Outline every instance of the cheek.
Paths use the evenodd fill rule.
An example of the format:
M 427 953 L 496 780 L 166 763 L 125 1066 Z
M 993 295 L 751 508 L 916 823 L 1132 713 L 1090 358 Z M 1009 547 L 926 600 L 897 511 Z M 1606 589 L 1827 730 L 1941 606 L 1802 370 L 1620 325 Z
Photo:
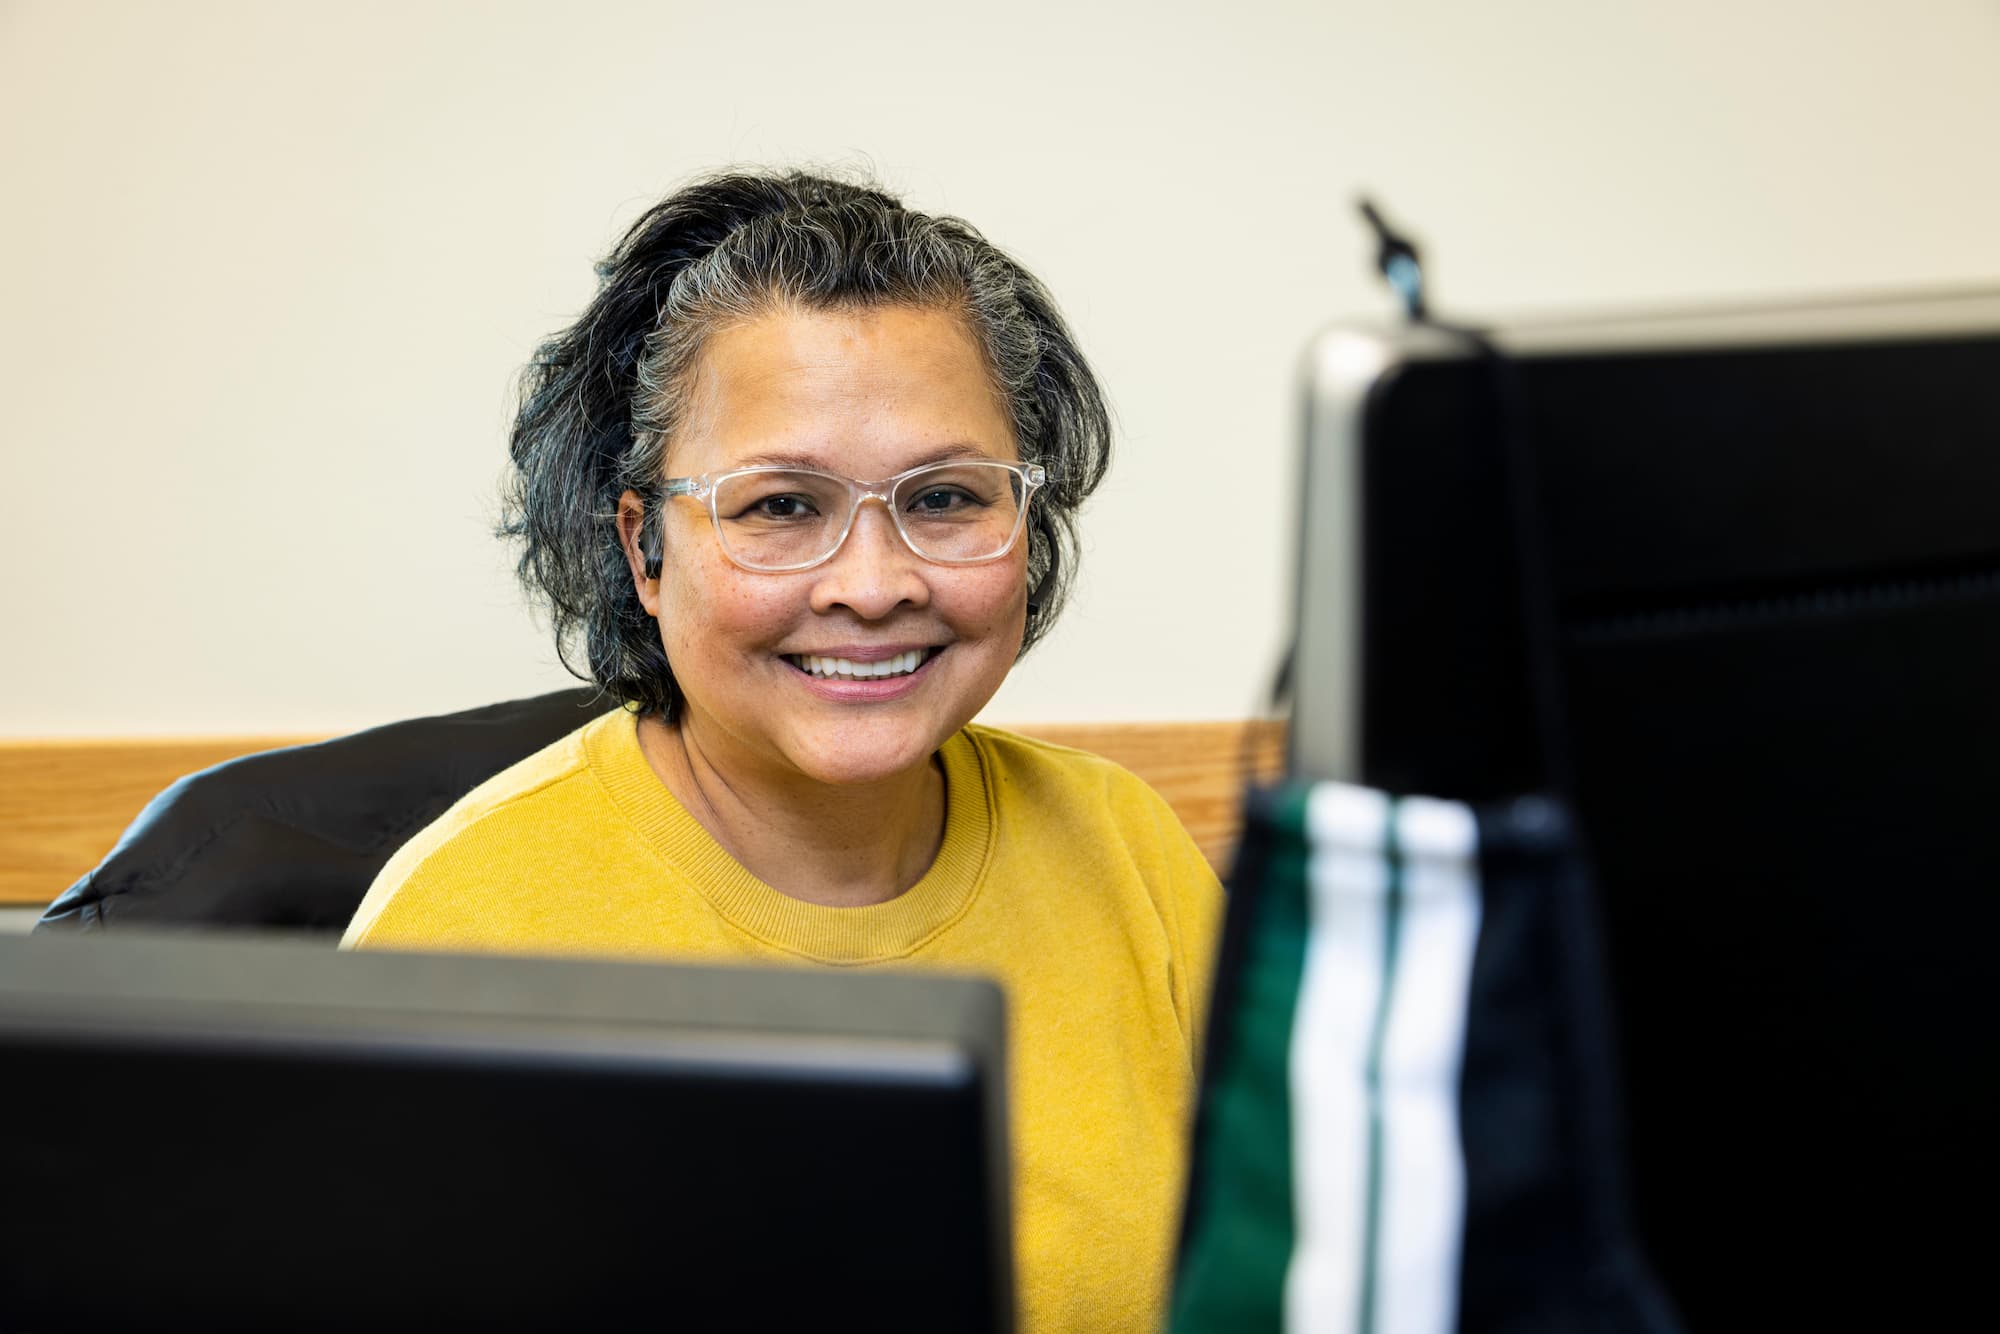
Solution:
M 784 581 L 747 574 L 723 559 L 706 559 L 707 553 L 697 553 L 691 558 L 667 563 L 660 585 L 659 620 L 663 644 L 676 671 L 755 649 L 782 634 L 796 617 L 796 593 L 787 598 Z
M 1025 582 L 1026 570 L 1025 560 L 1008 560 L 992 566 L 972 567 L 959 572 L 962 577 L 951 590 L 950 598 L 955 618 L 966 632 L 975 632 L 994 637 L 1010 656 L 1017 650 L 1025 628 L 1026 600 Z

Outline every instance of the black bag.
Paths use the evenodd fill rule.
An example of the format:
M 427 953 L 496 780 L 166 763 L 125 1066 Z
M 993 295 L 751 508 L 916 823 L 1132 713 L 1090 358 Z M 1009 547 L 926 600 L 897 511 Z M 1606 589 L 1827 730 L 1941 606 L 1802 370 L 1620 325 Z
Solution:
M 1538 798 L 1483 809 L 1335 784 L 1296 784 L 1252 796 L 1232 883 L 1210 1031 L 1173 1312 L 1174 1334 L 1295 1330 L 1672 1334 L 1679 1322 L 1636 1245 L 1626 1206 L 1613 1059 L 1591 889 L 1562 807 Z

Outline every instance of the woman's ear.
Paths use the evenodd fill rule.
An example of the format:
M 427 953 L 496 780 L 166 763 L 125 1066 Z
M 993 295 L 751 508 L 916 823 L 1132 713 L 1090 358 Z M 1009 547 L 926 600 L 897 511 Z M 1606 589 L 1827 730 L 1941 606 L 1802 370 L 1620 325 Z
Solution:
M 657 617 L 659 609 L 658 585 L 661 566 L 660 534 L 648 521 L 645 505 L 636 492 L 628 488 L 619 498 L 616 520 L 620 544 L 630 568 L 636 593 L 648 614 Z

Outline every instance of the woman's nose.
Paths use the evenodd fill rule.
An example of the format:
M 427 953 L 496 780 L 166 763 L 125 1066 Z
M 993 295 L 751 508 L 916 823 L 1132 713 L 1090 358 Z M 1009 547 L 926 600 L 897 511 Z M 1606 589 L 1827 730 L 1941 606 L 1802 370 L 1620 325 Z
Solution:
M 858 508 L 844 544 L 820 570 L 812 592 L 812 609 L 822 614 L 844 606 L 866 620 L 879 620 L 902 606 L 925 606 L 930 598 L 926 562 L 903 541 L 885 505 L 864 501 Z

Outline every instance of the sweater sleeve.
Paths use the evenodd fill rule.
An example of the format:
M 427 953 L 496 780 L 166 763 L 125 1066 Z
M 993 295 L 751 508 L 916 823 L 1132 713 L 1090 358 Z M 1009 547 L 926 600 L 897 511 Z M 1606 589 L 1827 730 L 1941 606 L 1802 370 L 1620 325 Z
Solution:
M 1174 950 L 1175 997 L 1192 1053 L 1199 1055 L 1207 1017 L 1223 909 L 1223 889 L 1213 868 L 1169 805 L 1148 787 L 1146 791 L 1152 802 L 1158 865 L 1155 898 Z

